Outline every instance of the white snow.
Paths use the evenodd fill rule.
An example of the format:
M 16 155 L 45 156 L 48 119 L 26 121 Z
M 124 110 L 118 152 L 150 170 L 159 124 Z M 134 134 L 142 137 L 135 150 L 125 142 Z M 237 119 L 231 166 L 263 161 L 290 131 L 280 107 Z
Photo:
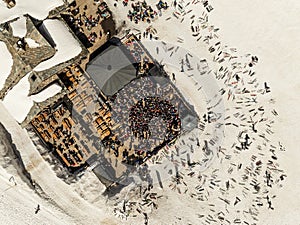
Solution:
M 20 17 L 15 21 L 11 23 L 10 24 L 12 28 L 13 34 L 13 36 L 22 38 L 23 37 L 25 36 L 27 32 L 26 25 L 26 18 L 23 16 Z
M 42 102 L 49 98 L 49 96 L 53 96 L 60 92 L 62 88 L 57 84 L 55 84 L 57 83 L 53 84 L 41 92 L 35 95 L 32 95 L 31 98 L 33 101 L 38 102 Z
M 169 65 L 168 65 L 166 66 L 165 67 L 165 71 L 169 73 L 167 74 L 172 74 L 173 71 L 176 75 L 176 80 L 175 84 L 181 93 L 185 96 L 185 100 L 187 100 L 190 104 L 194 106 L 194 108 L 198 115 L 203 115 L 206 111 L 206 107 L 205 103 L 206 101 L 204 93 L 197 91 L 197 89 L 191 87 L 195 86 L 195 81 L 191 79 L 187 78 L 187 74 L 183 73 L 181 73 L 175 68 Z
M 13 19 L 23 15 L 28 14 L 37 19 L 41 20 L 45 19 L 48 15 L 49 11 L 63 4 L 63 1 L 61 0 L 16 0 L 16 5 L 12 8 L 11 9 L 7 8 L 5 4 L 1 0 L 0 9 L 0 23 L 6 22 Z
M 300 65 L 298 62 L 300 57 L 300 16 L 299 18 L 300 7 L 299 2 L 295 0 L 285 2 L 277 1 L 245 1 L 232 0 L 224 2 L 218 1 L 214 1 L 215 8 L 212 12 L 211 21 L 219 26 L 223 40 L 231 45 L 235 45 L 239 49 L 257 54 L 260 59 L 257 69 L 260 79 L 268 82 L 272 88 L 272 97 L 277 101 L 273 106 L 279 114 L 279 118 L 276 122 L 276 128 L 274 138 L 276 137 L 282 141 L 287 149 L 281 161 L 283 169 L 287 172 L 288 178 L 282 189 L 278 192 L 276 208 L 274 211 L 270 210 L 266 213 L 261 214 L 260 219 L 260 224 L 300 224 L 300 194 L 299 190 L 300 180 L 300 169 L 298 165 L 299 156 L 298 145 L 300 141 L 299 131 L 300 109 L 298 102 L 300 86 L 300 75 L 299 77 Z
M 36 67 L 33 69 L 36 71 L 40 71 L 48 69 L 54 66 L 71 59 L 77 56 L 82 50 L 78 42 L 69 31 L 63 22 L 62 22 L 58 20 L 45 20 L 43 24 L 44 24 L 51 36 L 56 45 L 56 49 L 57 51 L 53 57 L 41 63 Z
M 5 98 L 4 97 L 3 103 L 12 116 L 19 122 L 21 122 L 25 119 L 27 114 L 30 110 L 30 109 L 33 105 L 33 100 L 32 102 L 28 96 L 29 91 L 30 87 L 30 84 L 28 80 L 29 74 L 28 74 L 23 78 L 18 82 L 18 83 L 13 89 L 9 91 Z
M 214 10 L 209 14 L 211 22 L 221 28 L 221 40 L 232 46 L 236 46 L 242 52 L 251 52 L 258 55 L 260 60 L 257 67 L 257 72 L 261 80 L 271 81 L 272 95 L 276 100 L 275 104 L 271 105 L 267 102 L 262 102 L 268 110 L 272 107 L 278 109 L 279 115 L 274 136 L 275 140 L 282 139 L 287 148 L 284 157 L 280 159 L 283 169 L 287 171 L 288 177 L 283 189 L 276 193 L 278 197 L 275 210 L 264 210 L 260 217 L 259 224 L 299 224 L 299 190 L 295 187 L 299 186 L 299 172 L 298 162 L 299 154 L 296 146 L 299 141 L 298 126 L 300 113 L 298 103 L 298 96 L 300 79 L 298 75 L 300 53 L 298 44 L 300 35 L 299 6 L 296 1 L 282 2 L 276 2 L 268 0 L 263 2 L 257 0 L 251 1 L 244 1 L 230 0 L 226 3 L 213 1 Z M 52 170 L 41 157 L 35 147 L 30 140 L 26 131 L 21 129 L 0 103 L 1 121 L 13 136 L 14 142 L 22 152 L 22 157 L 34 178 L 42 187 L 45 192 L 66 212 L 80 219 L 78 223 L 83 223 L 85 219 L 92 221 L 96 218 L 94 210 L 98 212 L 98 208 L 93 208 L 72 192 L 70 187 L 57 178 Z M 205 213 L 206 204 L 199 205 L 184 195 L 177 195 L 165 188 L 164 193 L 169 197 L 161 201 L 154 217 L 150 217 L 151 224 L 169 224 L 171 218 L 183 215 L 197 225 L 197 217 L 195 212 Z M 183 46 L 196 54 L 209 58 L 207 49 L 197 43 L 191 37 L 189 26 L 175 22 L 171 24 L 159 19 L 155 25 L 162 40 L 175 43 L 178 36 L 185 40 Z M 18 88 L 11 97 L 5 100 L 9 107 L 9 111 L 14 117 L 18 116 L 22 117 L 25 115 L 17 115 L 18 111 L 25 111 L 20 102 L 32 103 L 27 100 L 28 84 L 23 80 L 23 86 Z M 13 195 L 7 198 L 12 200 L 4 212 L 10 215 L 14 215 L 15 208 L 20 209 Z M 183 77 L 178 77 L 177 82 L 183 83 L 181 87 L 193 102 L 194 91 L 188 89 L 189 83 L 184 83 Z M 234 138 L 235 134 L 227 130 L 226 143 L 230 139 Z M 121 7 L 121 13 L 126 18 L 127 8 Z M 11 220 L 16 223 L 23 217 L 17 216 Z M 0 8 L 0 20 L 5 16 Z M 58 34 L 66 40 L 65 33 Z M 131 221 L 118 222 L 128 225 Z M 236 194 L 241 190 L 236 186 Z M 55 28 L 51 33 L 54 39 Z M 34 10 L 39 7 L 29 6 Z M 100 210 L 99 217 L 104 216 Z M 221 170 L 226 168 L 218 165 Z M 68 41 L 62 41 L 63 46 L 67 42 Z M 21 202 L 25 199 L 20 196 Z M 7 15 L 13 17 L 14 13 Z M 4 216 L 0 214 L 1 221 Z M 0 6 L 4 4 L 0 0 Z M 45 92 L 46 97 L 50 93 Z M 21 90 L 25 87 L 25 92 Z M 52 218 L 48 217 L 52 223 Z M 182 219 L 182 223 L 187 222 Z
M 1 198 L 0 211 L 6 213 L 1 213 L 0 218 L 2 224 L 13 224 L 18 221 L 22 221 L 23 224 L 30 224 L 34 225 L 43 224 L 51 218 L 53 224 L 66 224 L 66 221 L 69 221 L 68 224 L 74 223 L 70 218 L 39 197 L 35 195 L 33 191 L 29 189 L 29 187 L 22 180 L 18 178 L 17 174 L 11 174 L 1 167 L 0 168 L 0 178 Z M 34 213 L 36 208 L 39 203 L 41 206 L 41 210 L 36 216 Z M 14 185 L 14 182 L 8 180 L 13 176 L 17 185 Z
M 30 84 L 28 79 L 30 74 L 31 73 L 29 73 L 19 81 L 17 85 L 13 87 L 13 89 L 8 92 L 3 101 L 4 106 L 5 106 L 12 116 L 20 123 L 25 119 L 27 115 L 34 103 L 34 101 L 39 102 L 41 102 L 55 95 L 60 92 L 61 88 L 61 87 L 55 84 L 52 85 L 38 94 L 30 96 L 28 96 L 28 95 L 30 88 Z
M 34 40 L 30 38 L 25 38 L 26 43 L 27 43 L 30 48 L 36 48 L 40 46 L 40 44 Z
M 300 224 L 299 209 L 299 190 L 295 187 L 299 186 L 299 170 L 298 163 L 299 153 L 297 146 L 300 140 L 299 132 L 295 132 L 299 129 L 300 114 L 298 100 L 300 83 L 299 70 L 299 62 L 300 53 L 299 49 L 300 31 L 299 2 L 294 0 L 286 2 L 268 0 L 263 2 L 258 0 L 248 1 L 228 0 L 230 1 L 209 1 L 214 9 L 208 14 L 210 24 L 214 24 L 216 28 L 220 28 L 218 35 L 223 43 L 236 48 L 243 53 L 251 53 L 259 56 L 259 62 L 256 69 L 260 81 L 267 81 L 272 89 L 272 97 L 277 101 L 273 106 L 266 99 L 262 104 L 269 110 L 273 108 L 279 111 L 279 118 L 276 122 L 276 130 L 274 136 L 275 144 L 282 140 L 287 149 L 280 163 L 289 176 L 288 180 L 278 192 L 275 210 L 263 210 L 259 218 L 259 224 Z M 200 4 L 194 6 L 194 11 L 187 16 L 181 24 L 172 15 L 165 16 L 162 20 L 157 20 L 153 25 L 158 31 L 160 39 L 168 43 L 176 42 L 177 37 L 184 39 L 184 44 L 176 43 L 200 56 L 210 59 L 207 49 L 200 47 L 203 39 L 198 42 L 191 38 L 190 22 L 185 24 L 189 17 L 195 15 L 195 21 L 201 16 Z M 160 205 L 161 209 L 157 211 L 156 222 L 152 217 L 152 223 L 163 224 L 170 223 L 170 218 L 192 212 L 201 212 L 201 207 L 180 195 L 171 199 L 172 193 L 168 193 L 168 200 Z M 108 2 L 120 25 L 126 17 L 129 7 L 123 7 L 119 1 L 117 9 L 113 5 L 114 1 Z M 138 29 L 142 31 L 148 26 L 141 23 L 137 25 L 127 21 L 127 28 Z M 226 131 L 226 143 L 229 143 L 228 139 L 232 139 L 235 134 Z M 199 1 L 178 1 L 184 5 Z M 192 220 L 196 216 L 189 214 L 185 217 Z M 170 23 L 164 19 L 171 16 Z M 229 109 L 234 107 L 228 104 Z M 245 158 L 240 160 L 246 162 Z
M 5 83 L 5 81 L 9 75 L 13 65 L 13 60 L 11 55 L 7 48 L 6 44 L 5 43 L 0 41 L 0 57 L 1 61 L 0 68 L 0 90 L 2 89 Z
M 51 215 L 43 214 L 48 217 L 41 223 L 37 223 L 38 219 L 33 218 L 31 223 L 25 223 L 29 224 L 97 224 L 117 225 L 116 219 L 108 217 L 105 213 L 104 205 L 102 209 L 92 207 L 94 206 L 85 201 L 76 193 L 72 191 L 72 187 L 68 185 L 59 178 L 56 175 L 48 163 L 44 160 L 31 140 L 26 130 L 21 128 L 19 125 L 5 108 L 0 101 L 0 110 L 1 114 L 0 121 L 12 136 L 12 141 L 20 152 L 22 159 L 27 170 L 31 175 L 32 179 L 41 186 L 42 190 L 50 197 L 65 214 L 70 215 L 76 222 L 73 223 L 69 221 L 64 217 L 60 216 L 61 223 L 57 223 L 55 216 L 51 217 Z M 7 212 L 0 214 L 0 219 L 5 219 L 3 224 L 18 224 L 23 221 L 22 214 L 16 214 L 16 209 L 19 210 L 23 208 L 27 212 L 26 208 L 28 208 L 26 198 L 31 196 L 36 197 L 33 192 L 20 196 L 20 200 L 16 200 L 13 195 L 6 196 L 7 201 L 11 200 L 11 207 L 7 208 Z M 14 215 L 15 216 L 10 220 L 2 214 L 6 214 Z M 47 212 L 55 214 L 55 210 L 50 210 L 48 208 Z M 41 204 L 41 212 L 46 209 Z M 0 187 L 5 184 L 0 181 Z M 32 217 L 40 215 L 34 215 L 34 211 Z M 4 223 L 8 221 L 12 223 Z M 1 209 L 2 200 L 1 202 L 0 209 Z

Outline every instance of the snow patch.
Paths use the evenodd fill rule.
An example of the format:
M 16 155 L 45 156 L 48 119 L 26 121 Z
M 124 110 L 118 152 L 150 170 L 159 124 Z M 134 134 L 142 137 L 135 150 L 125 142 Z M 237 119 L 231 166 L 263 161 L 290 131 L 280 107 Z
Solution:
M 28 96 L 30 88 L 30 84 L 29 79 L 30 73 L 29 73 L 24 77 L 23 77 L 13 89 L 9 91 L 3 101 L 4 106 L 6 107 L 9 112 L 19 123 L 23 122 L 30 110 L 34 103 L 34 101 L 39 102 L 45 101 L 47 99 L 55 95 L 61 91 L 61 87 L 59 85 L 55 84 L 52 85 L 38 94 L 30 96 Z
M 56 51 L 55 55 L 51 58 L 41 63 L 36 67 L 33 69 L 36 71 L 40 71 L 45 70 L 64 62 L 73 58 L 80 54 L 82 50 L 78 42 L 73 36 L 67 28 L 64 23 L 59 20 L 45 20 L 43 23 L 48 31 L 51 35 L 52 38 L 56 45 Z
M 0 23 L 3 23 L 8 21 L 26 14 L 28 14 L 33 17 L 37 19 L 41 20 L 45 19 L 48 15 L 50 10 L 51 10 L 59 6 L 63 5 L 63 1 L 61 0 L 50 0 L 52 1 L 46 0 L 16 0 L 16 4 L 13 8 L 9 9 L 5 4 L 0 4 Z
M 30 38 L 25 38 L 26 43 L 27 43 L 30 48 L 36 48 L 40 46 L 40 44 L 34 40 Z
M 22 16 L 15 21 L 11 23 L 10 24 L 12 28 L 13 34 L 13 36 L 22 38 L 23 36 L 24 38 L 27 32 L 26 23 L 26 18 L 23 16 Z
M 36 102 L 42 102 L 48 99 L 48 98 L 53 96 L 60 92 L 62 90 L 61 86 L 55 83 L 56 84 L 53 84 L 46 89 L 39 93 L 31 96 L 31 99 Z
M 7 48 L 6 44 L 4 42 L 0 42 L 0 57 L 1 61 L 0 68 L 1 73 L 0 74 L 0 90 L 4 87 L 5 81 L 9 75 L 11 71 L 13 64 L 13 60 L 12 56 Z

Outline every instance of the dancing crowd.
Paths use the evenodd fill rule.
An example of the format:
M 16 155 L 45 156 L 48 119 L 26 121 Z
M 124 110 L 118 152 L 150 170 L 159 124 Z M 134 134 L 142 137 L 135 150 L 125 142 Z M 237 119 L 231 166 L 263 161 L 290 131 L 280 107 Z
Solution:
M 156 82 L 155 78 L 147 76 L 140 79 L 134 80 L 118 93 L 112 104 L 112 118 L 116 124 L 120 124 L 112 132 L 118 134 L 118 138 L 129 150 L 134 149 L 136 155 L 150 155 L 154 148 L 164 143 L 171 143 L 180 134 L 181 128 L 181 121 L 179 117 L 179 111 L 182 110 L 179 102 L 179 98 L 170 85 L 162 86 Z M 139 138 L 137 143 L 134 138 Z
M 130 116 L 131 129 L 135 137 L 140 138 L 148 139 L 151 135 L 151 130 L 149 129 L 149 125 L 153 117 L 162 117 L 163 121 L 165 122 L 166 128 L 164 127 L 162 123 L 156 125 L 156 130 L 160 130 L 160 133 L 164 133 L 164 129 L 166 129 L 166 135 L 164 141 L 170 141 L 179 134 L 181 122 L 176 109 L 170 102 L 166 100 L 162 100 L 161 98 L 157 97 L 147 97 L 137 102 L 131 109 Z

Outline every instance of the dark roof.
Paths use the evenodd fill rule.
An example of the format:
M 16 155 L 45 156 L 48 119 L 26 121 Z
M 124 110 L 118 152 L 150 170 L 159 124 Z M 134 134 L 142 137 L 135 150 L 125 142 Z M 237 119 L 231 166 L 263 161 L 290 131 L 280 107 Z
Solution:
M 132 80 L 136 78 L 136 73 L 137 73 L 136 69 L 133 65 L 131 59 L 129 55 L 126 51 L 125 46 L 119 45 L 117 46 L 112 44 L 108 44 L 104 50 L 99 54 L 92 59 L 87 66 L 87 72 L 95 82 L 98 87 L 102 90 L 105 95 L 110 96 L 114 95 L 116 93 Z

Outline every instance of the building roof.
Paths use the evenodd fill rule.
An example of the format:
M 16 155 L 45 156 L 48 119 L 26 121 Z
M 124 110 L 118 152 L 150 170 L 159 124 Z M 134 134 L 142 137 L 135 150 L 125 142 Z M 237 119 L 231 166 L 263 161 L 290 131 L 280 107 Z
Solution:
M 90 61 L 88 65 L 86 70 L 87 72 L 95 82 L 100 89 L 108 96 L 112 96 L 116 93 L 132 80 L 136 78 L 137 69 L 134 67 L 130 58 L 126 53 L 125 47 L 121 45 L 118 46 L 114 45 L 109 45 L 106 49 Z

